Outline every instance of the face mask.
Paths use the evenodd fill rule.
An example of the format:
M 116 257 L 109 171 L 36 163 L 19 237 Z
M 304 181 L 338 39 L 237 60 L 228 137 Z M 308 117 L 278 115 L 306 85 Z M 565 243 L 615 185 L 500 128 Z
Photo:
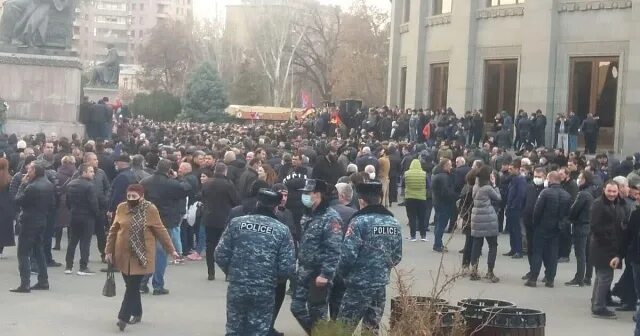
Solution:
M 374 173 L 370 173 L 369 176 L 371 180 L 374 180 L 376 176 L 376 174 Z
M 544 184 L 544 182 L 545 182 L 543 178 L 535 177 L 534 177 L 533 181 L 535 185 L 539 186 Z
M 311 195 L 305 195 L 303 194 L 301 199 L 303 204 L 305 207 L 310 208 L 313 206 L 313 202 L 311 198 Z
M 544 180 L 544 188 L 548 188 L 549 187 L 549 183 L 548 180 Z
M 520 175 L 524 177 L 527 177 L 527 173 L 525 172 L 521 172 Z
M 136 206 L 140 203 L 140 199 L 136 199 L 138 200 L 127 200 L 128 205 L 132 208 Z

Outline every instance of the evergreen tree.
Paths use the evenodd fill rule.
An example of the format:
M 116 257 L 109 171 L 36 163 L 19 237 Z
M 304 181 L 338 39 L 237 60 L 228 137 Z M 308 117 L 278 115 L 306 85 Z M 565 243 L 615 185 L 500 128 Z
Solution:
M 180 116 L 180 119 L 203 122 L 216 121 L 220 122 L 227 119 L 228 117 L 225 111 L 229 104 L 224 85 L 220 78 L 216 69 L 213 65 L 208 62 L 203 62 L 194 71 L 189 74 L 184 92 L 183 103 L 183 110 Z
M 181 111 L 181 103 L 179 98 L 167 92 L 161 91 L 154 91 L 150 93 L 140 93 L 136 95 L 133 101 L 130 105 L 130 109 L 133 115 L 142 115 L 147 118 L 157 121 L 174 121 Z

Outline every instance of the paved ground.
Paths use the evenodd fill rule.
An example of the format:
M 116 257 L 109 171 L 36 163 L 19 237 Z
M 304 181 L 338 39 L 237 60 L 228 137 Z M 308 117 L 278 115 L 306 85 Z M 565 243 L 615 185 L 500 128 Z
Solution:
M 117 277 L 118 296 L 114 298 L 101 297 L 104 273 L 89 278 L 63 274 L 63 268 L 49 269 L 51 290 L 47 292 L 35 292 L 26 295 L 9 293 L 8 289 L 19 283 L 14 247 L 4 250 L 9 259 L 0 261 L 0 334 L 17 336 L 28 335 L 114 335 L 119 334 L 115 325 L 116 317 L 122 297 L 124 283 Z M 460 279 L 445 296 L 450 302 L 469 297 L 495 298 L 513 302 L 522 307 L 544 310 L 547 314 L 546 335 L 580 336 L 591 335 L 631 335 L 633 328 L 632 313 L 619 314 L 619 319 L 614 321 L 594 319 L 590 316 L 589 301 L 592 287 L 578 288 L 563 287 L 563 282 L 570 279 L 574 273 L 575 263 L 560 265 L 555 288 L 525 288 L 520 278 L 527 270 L 526 260 L 515 261 L 499 255 L 495 273 L 502 279 L 499 284 L 491 284 Z M 204 262 L 192 262 L 183 266 L 169 266 L 166 279 L 170 295 L 161 297 L 143 296 L 144 320 L 142 324 L 127 328 L 126 333 L 132 335 L 224 335 L 226 282 L 220 280 L 212 282 L 206 281 L 206 267 Z M 413 271 L 414 283 L 413 289 L 416 294 L 428 295 L 432 287 L 432 279 L 442 256 L 431 251 L 433 237 L 431 232 L 428 243 L 413 243 L 405 241 L 404 257 L 400 269 Z M 444 255 L 445 271 L 451 273 L 459 268 L 461 257 L 457 252 L 463 245 L 463 236 L 455 236 L 449 244 L 450 252 Z M 288 335 L 303 335 L 288 310 L 291 301 L 287 298 L 276 327 Z M 502 235 L 499 241 L 499 253 L 507 252 L 508 236 Z M 401 221 L 405 223 L 404 208 L 395 208 L 395 212 Z M 102 266 L 96 261 L 94 244 L 91 268 L 98 269 Z M 55 255 L 56 260 L 63 261 L 63 253 L 58 251 Z M 393 296 L 394 288 L 390 285 L 388 297 Z M 389 304 L 385 313 L 389 315 Z

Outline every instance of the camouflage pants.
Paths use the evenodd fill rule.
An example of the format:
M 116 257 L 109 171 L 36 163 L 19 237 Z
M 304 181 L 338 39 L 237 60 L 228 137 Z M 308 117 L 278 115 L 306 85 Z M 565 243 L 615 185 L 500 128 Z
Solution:
M 314 281 L 319 272 L 304 269 L 303 267 L 300 267 L 296 277 L 296 285 L 292 294 L 291 312 L 305 331 L 310 334 L 314 326 L 318 321 L 326 319 L 328 306 L 326 295 L 323 300 L 312 294 L 310 289 L 312 281 Z
M 338 320 L 342 321 L 355 328 L 362 319 L 363 329 L 374 335 L 378 335 L 379 325 L 384 311 L 386 299 L 386 294 L 385 287 L 359 288 L 347 287 L 338 316 Z
M 258 336 L 267 336 L 270 334 L 272 318 L 274 312 L 275 298 L 275 289 L 267 287 L 255 287 L 230 284 L 227 290 L 227 313 L 226 336 L 243 336 L 247 335 Z

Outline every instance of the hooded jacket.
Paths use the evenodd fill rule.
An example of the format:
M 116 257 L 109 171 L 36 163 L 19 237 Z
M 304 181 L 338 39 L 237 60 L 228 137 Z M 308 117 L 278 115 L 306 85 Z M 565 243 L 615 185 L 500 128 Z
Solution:
M 411 161 L 409 169 L 405 172 L 404 176 L 405 194 L 405 199 L 409 199 L 426 200 L 427 184 L 427 175 L 422 169 L 421 163 L 417 158 Z

